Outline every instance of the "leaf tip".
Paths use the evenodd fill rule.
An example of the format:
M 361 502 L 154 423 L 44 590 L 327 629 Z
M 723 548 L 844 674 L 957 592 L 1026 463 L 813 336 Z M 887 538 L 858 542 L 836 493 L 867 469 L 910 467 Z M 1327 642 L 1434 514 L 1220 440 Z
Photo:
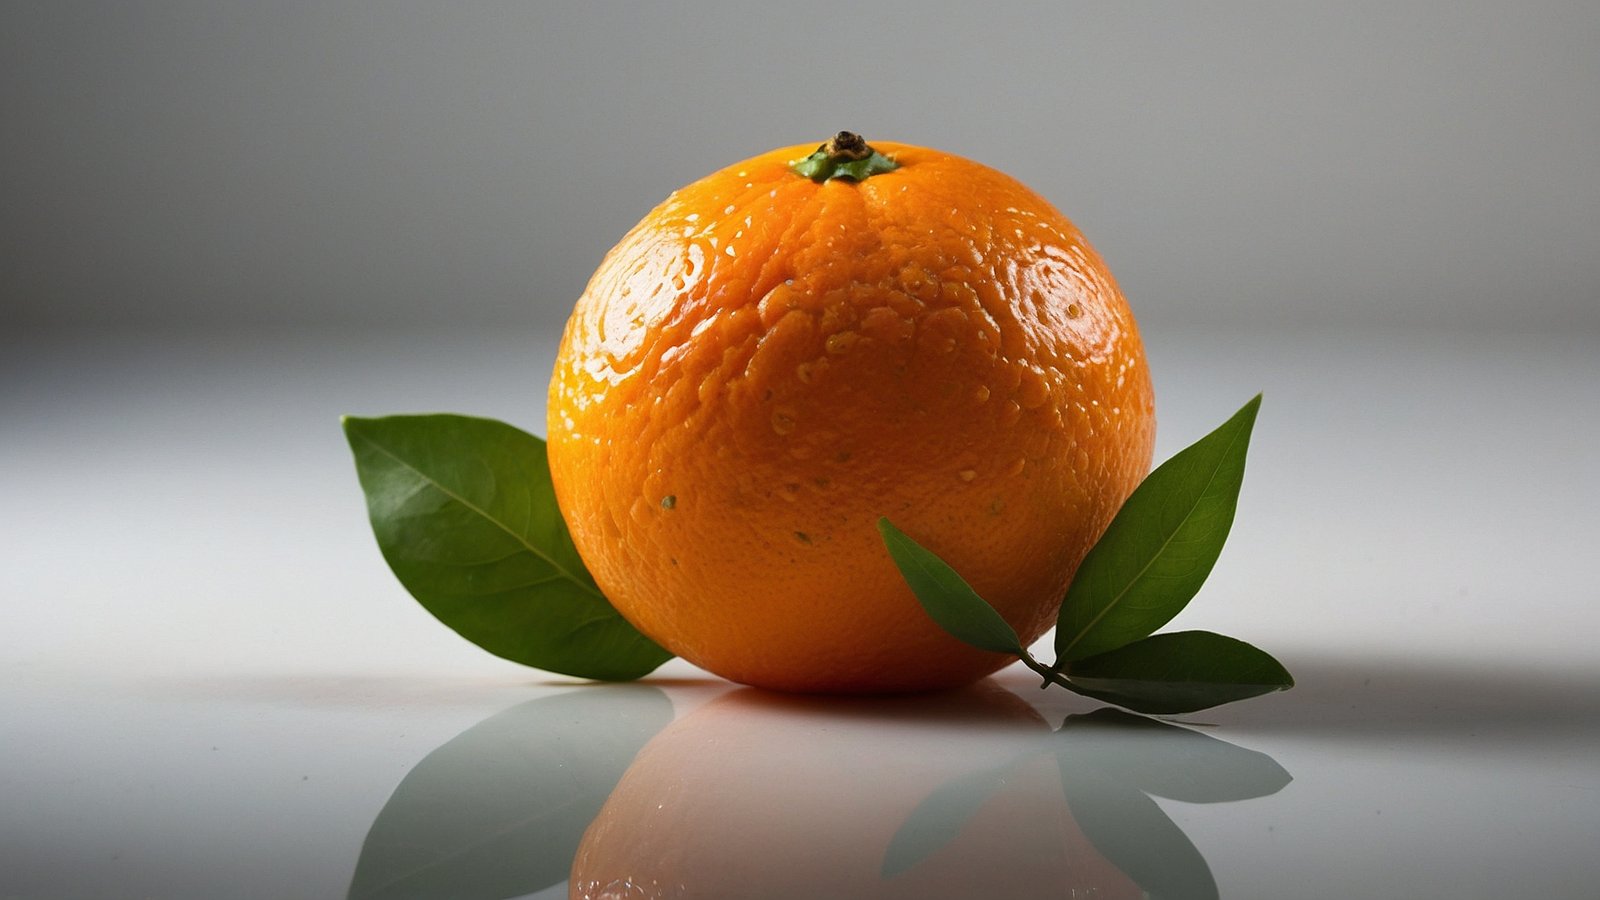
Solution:
M 1247 420 L 1248 422 L 1253 423 L 1258 413 L 1263 397 L 1263 393 L 1259 392 L 1242 406 L 1238 413 L 1236 413 L 1236 417 Z
M 886 547 L 897 541 L 906 541 L 910 539 L 886 516 L 880 516 L 876 522 L 877 529 Z
M 358 439 L 358 434 L 367 420 L 348 414 L 342 414 L 339 418 L 340 429 L 346 440 L 353 450 L 357 447 Z

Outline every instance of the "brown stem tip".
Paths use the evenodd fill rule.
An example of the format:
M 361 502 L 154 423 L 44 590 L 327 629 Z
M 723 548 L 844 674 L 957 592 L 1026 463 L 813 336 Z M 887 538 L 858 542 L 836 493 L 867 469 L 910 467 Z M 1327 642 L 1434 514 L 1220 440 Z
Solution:
M 874 152 L 861 135 L 847 131 L 841 131 L 818 148 L 818 152 L 824 153 L 835 160 L 857 160 L 867 158 Z

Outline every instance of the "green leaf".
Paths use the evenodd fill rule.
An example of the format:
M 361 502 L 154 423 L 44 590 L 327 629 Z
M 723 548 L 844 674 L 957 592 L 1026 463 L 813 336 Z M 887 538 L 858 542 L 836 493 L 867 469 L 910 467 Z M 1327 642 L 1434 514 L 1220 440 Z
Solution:
M 879 518 L 878 527 L 890 555 L 918 600 L 930 617 L 950 634 L 968 644 L 983 650 L 1019 656 L 1024 652 L 1014 629 L 945 562 L 903 533 L 886 518 Z
M 1259 394 L 1219 428 L 1156 468 L 1132 494 L 1080 566 L 1068 590 L 1059 615 L 1055 641 L 1059 669 L 1062 664 L 1109 651 L 1149 635 L 1180 612 L 1202 585 L 1218 558 L 1230 529 L 1244 472 L 1247 447 L 1261 399 Z
M 406 775 L 376 818 L 364 842 L 348 892 L 350 898 L 454 897 L 459 898 L 502 898 L 534 893 L 566 880 L 583 834 L 645 742 L 672 720 L 671 704 L 660 690 L 641 686 L 593 686 L 524 703 L 484 720 L 433 751 Z
M 401 583 L 429 612 L 470 641 L 496 655 L 537 668 L 585 678 L 624 680 L 646 675 L 672 656 L 626 622 L 599 591 L 576 551 L 554 498 L 543 440 L 498 421 L 457 415 L 414 415 L 369 419 L 346 417 L 343 422 L 366 497 L 370 521 L 382 553 Z
M 1194 711 L 1293 687 L 1293 678 L 1275 658 L 1243 641 L 1204 631 L 1187 631 L 1156 635 L 1095 656 L 1073 662 L 1065 673 L 1069 687 L 1081 694 L 1148 714 L 1174 714 Z

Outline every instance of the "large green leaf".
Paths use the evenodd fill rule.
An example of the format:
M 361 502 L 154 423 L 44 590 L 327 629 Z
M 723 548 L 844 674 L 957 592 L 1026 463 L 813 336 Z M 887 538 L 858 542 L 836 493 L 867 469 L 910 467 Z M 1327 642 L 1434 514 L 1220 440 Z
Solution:
M 500 898 L 534 893 L 566 880 L 582 836 L 643 744 L 673 718 L 671 704 L 659 689 L 631 686 L 592 686 L 523 703 L 483 721 L 430 753 L 402 780 L 373 823 L 363 845 L 348 892 L 350 899 L 419 897 Z
M 966 643 L 984 650 L 1020 656 L 1024 651 L 1014 629 L 945 562 L 903 533 L 886 518 L 879 518 L 878 527 L 890 555 L 918 600 L 930 617 L 949 633 Z
M 1058 665 L 1115 649 L 1150 634 L 1180 612 L 1206 580 L 1220 553 L 1232 523 L 1244 471 L 1247 447 L 1261 398 L 1257 395 L 1222 426 L 1156 468 L 1132 494 L 1080 566 L 1068 590 L 1059 615 L 1055 641 Z
M 472 642 L 498 656 L 541 669 L 587 678 L 625 681 L 648 673 L 672 656 L 624 620 L 599 591 L 575 549 L 554 498 L 543 440 L 495 420 L 443 414 L 344 419 L 344 429 L 354 455 L 373 530 L 383 555 L 400 582 L 434 616 Z
M 1081 694 L 1141 712 L 1153 714 L 1172 714 L 1196 711 L 1293 687 L 1293 678 L 1272 656 L 1243 641 L 1206 631 L 1187 631 L 1155 635 L 1102 654 L 1072 662 L 1066 672 L 1068 686 Z

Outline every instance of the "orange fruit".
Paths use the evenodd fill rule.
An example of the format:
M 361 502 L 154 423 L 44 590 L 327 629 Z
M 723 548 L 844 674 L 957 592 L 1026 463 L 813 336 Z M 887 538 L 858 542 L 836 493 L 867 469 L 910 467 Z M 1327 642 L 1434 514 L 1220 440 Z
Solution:
M 601 263 L 567 323 L 553 374 L 548 405 L 549 460 L 557 498 L 577 548 L 604 593 L 627 620 L 673 653 L 724 678 L 762 687 L 803 692 L 885 692 L 945 688 L 973 681 L 1011 661 L 948 637 L 922 610 L 885 551 L 874 523 L 883 515 L 960 571 L 1028 643 L 1047 631 L 1078 563 L 1149 468 L 1154 434 L 1153 400 L 1137 325 L 1108 269 L 1074 226 L 1042 198 L 1000 171 L 939 151 L 888 142 L 872 148 L 843 132 L 821 148 L 781 148 L 723 169 L 672 194 L 631 230 Z M 873 167 L 852 178 L 826 175 L 850 165 Z
M 574 856 L 568 887 L 571 900 L 859 898 L 955 898 L 1059 895 L 1130 898 L 1144 894 L 1088 841 L 1064 798 L 1054 739 L 1041 716 L 1017 696 L 990 682 L 947 695 L 841 700 L 792 697 L 745 689 L 719 698 L 668 726 L 639 753 L 586 831 Z

